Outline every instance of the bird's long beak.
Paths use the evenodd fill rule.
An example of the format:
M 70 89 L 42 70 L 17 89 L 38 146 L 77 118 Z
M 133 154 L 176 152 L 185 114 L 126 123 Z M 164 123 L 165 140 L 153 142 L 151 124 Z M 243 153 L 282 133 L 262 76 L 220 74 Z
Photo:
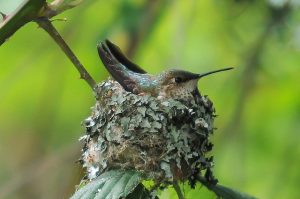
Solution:
M 216 73 L 225 71 L 233 69 L 233 67 L 227 67 L 229 68 L 225 68 L 217 70 L 211 71 L 206 73 L 198 74 L 197 79 L 199 79 L 205 76 L 206 76 Z

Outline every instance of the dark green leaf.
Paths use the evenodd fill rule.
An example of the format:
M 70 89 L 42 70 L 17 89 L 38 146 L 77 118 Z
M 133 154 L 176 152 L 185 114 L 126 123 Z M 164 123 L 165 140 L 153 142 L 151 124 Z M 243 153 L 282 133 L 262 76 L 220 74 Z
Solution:
M 147 192 L 137 185 L 139 185 L 143 178 L 141 173 L 134 171 L 113 170 L 104 173 L 94 180 L 90 182 L 83 187 L 78 190 L 71 198 L 72 199 L 111 199 L 118 199 L 122 197 L 126 197 L 131 193 L 138 196 L 146 196 Z
M 129 199 L 146 199 L 150 198 L 150 192 L 141 184 L 139 184 L 134 190 L 133 192 L 129 194 L 126 198 Z
M 43 7 L 45 4 L 45 0 L 24 0 L 24 2 L 12 13 L 2 22 L 0 24 L 0 45 L 1 45 L 12 35 L 21 27 L 25 24 L 33 20 L 38 16 L 39 12 Z

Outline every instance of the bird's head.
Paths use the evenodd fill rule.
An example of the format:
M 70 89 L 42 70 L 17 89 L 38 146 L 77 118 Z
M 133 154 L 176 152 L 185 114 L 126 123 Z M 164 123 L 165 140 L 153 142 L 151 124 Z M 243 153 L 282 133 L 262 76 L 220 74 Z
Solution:
M 159 75 L 159 79 L 161 87 L 163 92 L 160 94 L 165 95 L 168 97 L 177 98 L 184 98 L 189 96 L 193 93 L 198 93 L 197 83 L 200 78 L 207 76 L 211 74 L 224 71 L 234 69 L 231 67 L 227 68 L 225 68 L 208 72 L 200 74 L 192 73 L 187 71 L 179 70 L 171 70 L 163 72 Z

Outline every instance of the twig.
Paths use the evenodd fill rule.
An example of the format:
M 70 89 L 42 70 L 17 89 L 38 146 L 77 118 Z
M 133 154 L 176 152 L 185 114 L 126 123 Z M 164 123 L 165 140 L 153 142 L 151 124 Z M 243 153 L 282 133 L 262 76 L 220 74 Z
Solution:
M 178 181 L 174 180 L 173 181 L 173 186 L 177 194 L 179 199 L 184 199 L 183 193 L 182 193 L 180 188 L 178 184 Z
M 95 80 L 93 79 L 84 67 L 70 48 L 61 36 L 48 18 L 43 17 L 35 20 L 39 25 L 39 26 L 45 30 L 60 47 L 71 61 L 74 65 L 80 74 L 80 78 L 84 79 L 89 85 L 92 89 L 93 89 L 96 84 Z

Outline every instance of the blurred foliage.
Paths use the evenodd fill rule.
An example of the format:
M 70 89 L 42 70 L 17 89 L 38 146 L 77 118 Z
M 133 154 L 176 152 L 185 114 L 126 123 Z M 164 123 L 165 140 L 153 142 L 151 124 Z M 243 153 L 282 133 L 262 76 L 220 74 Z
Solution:
M 199 90 L 213 100 L 219 116 L 216 120 L 217 129 L 214 139 L 215 173 L 221 183 L 261 198 L 298 198 L 300 194 L 298 187 L 300 180 L 300 147 L 298 143 L 300 136 L 300 100 L 299 83 L 300 63 L 299 59 L 300 43 L 300 17 L 297 1 L 272 0 L 268 1 L 251 0 L 203 1 L 192 0 L 188 1 L 128 0 L 96 1 L 86 0 L 78 7 L 55 18 L 67 18 L 68 22 L 54 21 L 55 25 L 88 70 L 97 81 L 105 79 L 107 74 L 98 57 L 95 44 L 108 37 L 123 49 L 138 63 L 151 73 L 157 73 L 162 70 L 175 67 L 197 72 L 202 72 L 226 66 L 236 66 L 234 71 L 205 78 L 199 82 Z M 1 159 L 0 172 L 0 198 L 68 198 L 74 191 L 74 185 L 79 183 L 82 173 L 75 161 L 79 157 L 80 149 L 77 139 L 84 132 L 79 123 L 90 113 L 90 108 L 94 103 L 94 98 L 87 84 L 78 78 L 78 74 L 70 62 L 52 40 L 34 23 L 29 23 L 12 36 L 0 49 L 0 155 Z M 198 187 L 194 190 L 190 190 L 182 184 L 186 198 L 198 198 L 200 193 L 203 198 L 213 198 L 213 194 L 204 188 Z M 20 1 L 0 0 L 0 11 L 9 15 Z M 162 192 L 162 198 L 176 198 L 175 190 Z

